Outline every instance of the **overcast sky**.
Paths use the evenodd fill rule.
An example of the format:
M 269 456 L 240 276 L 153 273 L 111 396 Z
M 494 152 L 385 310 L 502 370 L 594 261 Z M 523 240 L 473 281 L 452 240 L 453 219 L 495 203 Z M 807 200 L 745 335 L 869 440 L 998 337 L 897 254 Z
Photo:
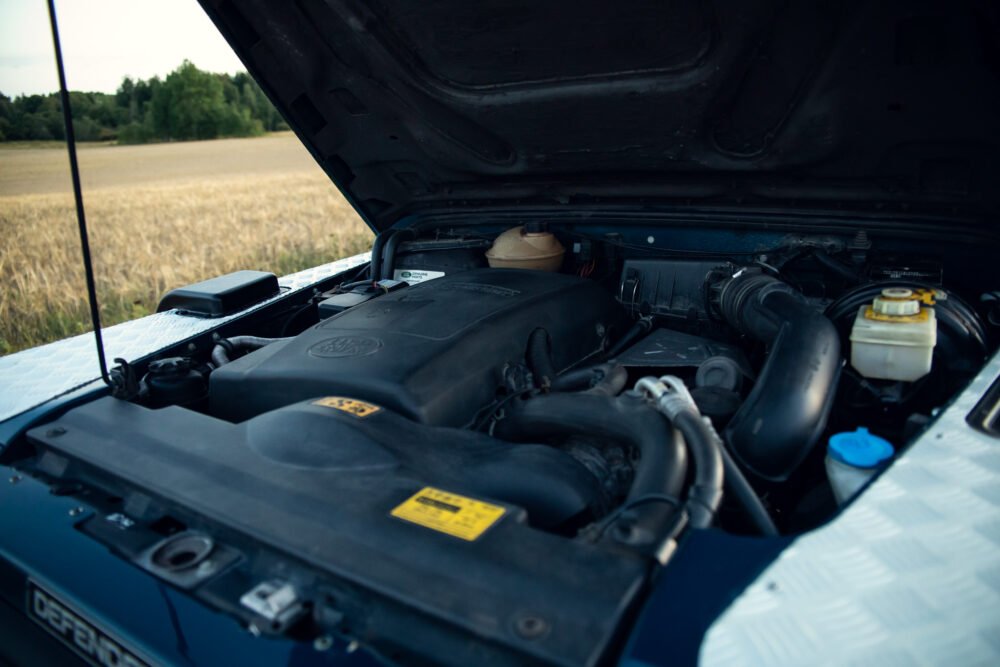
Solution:
M 195 0 L 57 0 L 56 4 L 68 85 L 71 90 L 114 92 L 124 76 L 147 79 L 155 75 L 162 77 L 187 59 L 203 70 L 231 73 L 245 69 Z M 0 0 L 0 92 L 10 97 L 23 94 L 56 92 L 58 88 L 46 0 Z

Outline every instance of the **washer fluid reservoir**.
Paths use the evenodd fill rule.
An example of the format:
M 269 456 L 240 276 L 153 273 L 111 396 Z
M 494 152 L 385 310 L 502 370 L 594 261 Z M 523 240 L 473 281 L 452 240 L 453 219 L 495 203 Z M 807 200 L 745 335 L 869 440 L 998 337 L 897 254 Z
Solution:
M 859 427 L 856 431 L 837 433 L 829 439 L 827 456 L 825 462 L 828 478 L 837 503 L 842 505 L 849 500 L 875 476 L 881 468 L 885 466 L 895 453 L 894 447 L 887 441 L 869 432 L 867 428 Z
M 865 378 L 904 381 L 915 381 L 931 371 L 933 351 L 936 344 L 937 325 L 933 306 L 936 293 L 929 290 L 914 290 L 903 288 L 886 288 L 873 302 L 860 308 L 851 331 L 851 365 Z

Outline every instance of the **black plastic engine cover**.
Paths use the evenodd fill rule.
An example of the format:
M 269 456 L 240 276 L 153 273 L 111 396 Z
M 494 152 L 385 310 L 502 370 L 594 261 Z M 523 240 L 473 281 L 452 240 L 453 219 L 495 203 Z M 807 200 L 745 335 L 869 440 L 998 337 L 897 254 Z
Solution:
M 560 371 L 599 351 L 606 332 L 620 323 L 624 313 L 608 292 L 593 282 L 562 274 L 506 269 L 481 269 L 445 276 L 375 299 L 322 322 L 288 342 L 274 344 L 225 365 L 211 374 L 210 413 L 237 422 L 294 402 L 330 394 L 344 394 L 373 401 L 423 424 L 466 426 L 482 408 L 494 400 L 505 364 L 522 363 L 529 334 L 537 327 L 544 327 L 551 336 L 555 366 Z
M 417 662 L 462 665 L 595 664 L 610 646 L 615 631 L 633 605 L 649 565 L 639 556 L 538 530 L 535 526 L 579 510 L 595 487 L 595 480 L 571 457 L 549 446 L 509 443 L 471 432 L 416 424 L 385 409 L 353 411 L 307 401 L 235 424 L 175 406 L 153 410 L 108 397 L 74 408 L 54 422 L 29 431 L 28 438 L 42 450 L 41 470 L 125 497 L 125 507 L 162 507 L 187 524 L 249 552 L 265 546 L 323 573 L 324 581 L 343 593 L 338 598 L 354 632 L 376 646 L 401 646 L 408 651 L 435 650 Z M 393 516 L 393 510 L 427 485 L 502 506 L 505 514 L 479 536 L 464 539 Z M 514 631 L 519 618 L 542 618 L 546 632 L 528 635 Z M 232 591 L 235 600 L 251 585 Z M 280 569 L 288 575 L 293 566 L 285 562 Z

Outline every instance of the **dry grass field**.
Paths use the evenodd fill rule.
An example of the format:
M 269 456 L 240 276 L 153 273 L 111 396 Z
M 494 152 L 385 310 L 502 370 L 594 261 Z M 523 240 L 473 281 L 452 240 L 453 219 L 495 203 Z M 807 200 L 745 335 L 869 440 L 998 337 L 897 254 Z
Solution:
M 369 248 L 372 235 L 295 138 L 289 134 L 257 138 L 142 146 L 87 146 L 79 151 L 91 245 L 104 326 L 150 313 L 167 289 L 239 269 L 262 269 L 283 275 Z M 0 146 L 0 353 L 10 352 L 90 330 L 87 301 L 65 148 L 16 146 L 7 148 Z

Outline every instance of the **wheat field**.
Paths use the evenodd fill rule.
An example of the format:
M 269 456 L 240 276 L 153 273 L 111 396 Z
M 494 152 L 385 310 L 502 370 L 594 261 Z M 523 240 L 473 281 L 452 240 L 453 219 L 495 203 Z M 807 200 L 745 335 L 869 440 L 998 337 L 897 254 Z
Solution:
M 80 151 L 88 225 L 103 326 L 152 313 L 163 293 L 172 288 L 239 269 L 267 270 L 282 275 L 365 250 L 372 242 L 369 230 L 292 135 L 276 137 L 137 147 L 89 147 Z M 0 150 L 0 353 L 7 353 L 90 330 L 85 284 L 65 151 L 49 148 Z

